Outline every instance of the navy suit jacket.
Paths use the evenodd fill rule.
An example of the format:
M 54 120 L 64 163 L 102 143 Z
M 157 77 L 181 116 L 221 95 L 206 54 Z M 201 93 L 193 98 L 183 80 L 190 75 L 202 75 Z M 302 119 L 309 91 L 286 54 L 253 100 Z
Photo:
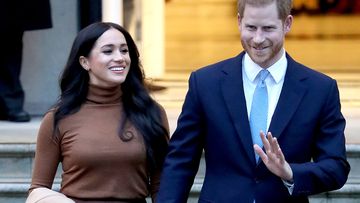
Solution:
M 340 188 L 345 184 L 350 168 L 346 158 L 344 130 L 345 122 L 340 110 L 340 102 L 338 89 L 336 81 L 325 75 L 310 69 L 294 61 L 291 57 L 287 54 L 288 65 L 281 94 L 268 130 L 277 138 L 286 159 L 293 171 L 294 189 L 291 196 L 281 179 L 270 172 L 262 162 L 256 163 L 254 153 L 242 81 L 242 64 L 244 52 L 237 56 L 198 70 L 192 73 L 189 80 L 189 87 L 178 122 L 177 128 L 170 140 L 169 151 L 165 161 L 157 199 L 157 203 L 185 203 L 197 172 L 202 152 L 205 152 L 206 170 L 203 186 L 200 195 L 199 202 L 216 203 L 253 203 L 255 198 L 256 203 L 273 202 L 308 202 L 307 196 Z

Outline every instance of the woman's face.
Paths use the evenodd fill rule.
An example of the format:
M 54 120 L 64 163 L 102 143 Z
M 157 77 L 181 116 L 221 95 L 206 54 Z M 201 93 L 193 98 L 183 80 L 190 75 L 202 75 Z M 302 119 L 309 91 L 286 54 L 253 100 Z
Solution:
M 94 45 L 88 57 L 81 56 L 79 59 L 81 66 L 88 71 L 90 79 L 89 83 L 97 86 L 106 87 L 113 87 L 122 84 L 125 80 L 129 71 L 130 67 L 131 61 L 127 44 L 124 35 L 116 29 L 112 28 L 102 34 L 97 40 Z

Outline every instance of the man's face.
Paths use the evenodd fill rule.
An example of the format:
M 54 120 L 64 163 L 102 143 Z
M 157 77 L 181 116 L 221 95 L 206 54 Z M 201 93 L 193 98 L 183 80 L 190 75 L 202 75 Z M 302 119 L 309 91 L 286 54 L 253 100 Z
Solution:
M 290 31 L 290 29 L 292 22 L 292 16 L 289 15 L 284 22 L 280 19 L 278 13 L 276 5 L 276 0 L 272 3 L 267 5 L 261 6 L 255 6 L 246 4 L 244 12 L 243 17 L 238 16 L 238 23 L 241 34 L 241 42 L 244 49 L 249 55 L 253 61 L 259 65 L 263 68 L 267 68 L 274 64 L 282 56 L 285 34 Z

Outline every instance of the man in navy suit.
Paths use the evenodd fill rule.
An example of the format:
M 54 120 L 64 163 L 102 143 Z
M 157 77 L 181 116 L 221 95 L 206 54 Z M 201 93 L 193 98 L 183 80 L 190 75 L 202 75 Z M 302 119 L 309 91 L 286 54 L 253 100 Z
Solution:
M 293 20 L 290 14 L 292 0 L 238 0 L 238 24 L 241 34 L 241 40 L 244 51 L 237 56 L 208 66 L 192 73 L 189 80 L 189 87 L 176 130 L 170 140 L 169 151 L 165 161 L 157 199 L 157 203 L 185 203 L 197 172 L 201 155 L 205 151 L 206 172 L 198 202 L 228 203 L 309 202 L 307 196 L 341 188 L 346 182 L 350 168 L 346 158 L 344 130 L 345 120 L 341 112 L 338 87 L 335 80 L 294 61 L 285 50 L 283 45 L 285 36 L 290 30 Z M 265 127 L 253 131 L 253 125 L 259 122 L 252 120 L 252 111 L 263 109 L 253 106 L 255 102 L 262 101 L 266 98 L 256 99 L 255 95 L 258 83 L 263 82 L 267 96 L 266 109 L 262 116 L 265 120 Z M 259 82 L 262 70 L 269 74 Z

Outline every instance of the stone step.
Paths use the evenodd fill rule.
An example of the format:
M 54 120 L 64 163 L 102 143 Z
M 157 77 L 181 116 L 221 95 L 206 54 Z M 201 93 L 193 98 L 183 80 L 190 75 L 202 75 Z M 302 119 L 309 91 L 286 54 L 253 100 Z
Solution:
M 27 191 L 30 185 L 34 157 L 36 145 L 32 143 L 28 143 L 26 144 L 0 144 L 0 202 L 15 203 L 24 202 L 27 195 Z M 352 168 L 350 172 L 348 181 L 344 187 L 338 190 L 317 195 L 311 197 L 311 203 L 321 203 L 325 202 L 330 203 L 351 203 L 359 202 L 360 194 L 360 145 L 347 145 L 347 153 L 348 159 Z M 202 157 L 198 173 L 194 182 L 188 202 L 192 203 L 197 201 L 202 185 L 205 172 L 205 161 Z M 55 190 L 59 190 L 61 179 L 61 167 L 60 165 L 55 179 L 53 187 Z
M 360 198 L 360 184 L 356 184 L 346 183 L 341 189 L 334 191 L 312 196 L 310 198 L 310 203 L 358 203 Z M 26 181 L 27 182 L 6 183 L 0 182 L 0 202 L 13 203 L 24 203 L 27 196 L 27 191 L 30 184 Z M 203 181 L 201 178 L 196 178 L 193 185 L 188 199 L 188 203 L 197 203 Z M 58 182 L 53 185 L 53 189 L 58 191 L 60 187 L 60 183 Z
M 0 180 L 14 180 L 15 182 L 19 179 L 22 180 L 27 178 L 30 179 L 32 174 L 33 161 L 35 153 L 35 144 L 0 144 L 0 165 L 2 166 L 0 169 Z M 348 183 L 360 183 L 360 145 L 347 145 L 347 154 L 348 160 L 351 166 L 351 169 L 348 180 Z M 197 176 L 199 178 L 203 178 L 205 173 L 205 161 L 202 157 Z M 60 165 L 57 173 L 56 178 L 61 178 L 61 165 Z

